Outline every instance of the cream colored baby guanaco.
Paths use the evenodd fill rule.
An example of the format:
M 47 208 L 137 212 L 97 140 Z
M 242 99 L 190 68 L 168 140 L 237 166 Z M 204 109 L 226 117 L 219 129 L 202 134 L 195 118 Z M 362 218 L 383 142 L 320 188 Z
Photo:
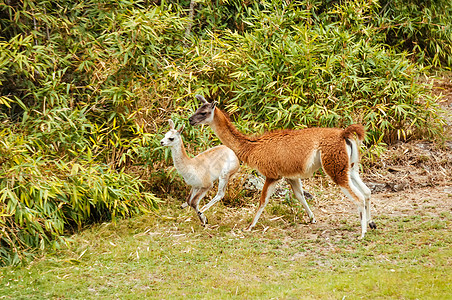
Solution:
M 207 219 L 203 213 L 209 208 L 224 197 L 226 188 L 229 180 L 233 174 L 237 172 L 240 166 L 240 162 L 232 150 L 223 145 L 217 146 L 209 149 L 192 158 L 187 155 L 182 139 L 181 135 L 184 125 L 177 131 L 172 120 L 168 120 L 170 125 L 170 129 L 161 141 L 161 145 L 171 147 L 172 158 L 175 167 L 186 183 L 191 186 L 191 190 L 186 202 L 181 207 L 191 206 L 196 212 L 203 225 L 207 224 Z M 213 186 L 213 182 L 219 179 L 218 187 L 218 191 L 215 197 L 200 210 L 198 208 L 199 202 Z

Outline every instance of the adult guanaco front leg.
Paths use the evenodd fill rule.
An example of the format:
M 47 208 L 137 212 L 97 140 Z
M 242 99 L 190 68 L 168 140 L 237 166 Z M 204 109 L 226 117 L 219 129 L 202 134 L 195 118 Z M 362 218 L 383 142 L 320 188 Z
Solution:
M 259 206 L 252 222 L 246 230 L 246 231 L 250 231 L 256 224 L 260 217 L 264 209 L 268 203 L 270 198 L 274 191 L 277 183 L 279 179 L 270 178 L 266 178 L 262 191 L 262 193 L 260 199 Z

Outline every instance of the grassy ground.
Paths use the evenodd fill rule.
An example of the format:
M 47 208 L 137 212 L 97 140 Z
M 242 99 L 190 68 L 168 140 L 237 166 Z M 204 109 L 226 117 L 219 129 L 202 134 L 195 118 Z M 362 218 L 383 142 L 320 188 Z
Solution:
M 0 269 L 0 299 L 135 299 L 139 298 L 254 299 L 358 299 L 452 299 L 452 234 L 452 191 L 449 186 L 374 195 L 375 220 L 379 229 L 368 232 L 364 240 L 357 239 L 360 232 L 357 211 L 336 189 L 327 186 L 328 193 L 318 190 L 308 182 L 309 190 L 314 192 L 316 198 L 310 202 L 319 223 L 306 225 L 304 212 L 298 205 L 283 199 L 273 199 L 265 211 L 255 231 L 248 233 L 241 231 L 252 220 L 256 202 L 240 207 L 228 207 L 221 203 L 206 213 L 211 225 L 206 228 L 200 226 L 199 221 L 189 209 L 180 210 L 176 200 L 168 199 L 157 214 L 122 221 L 116 224 L 101 224 L 72 237 L 73 243 L 68 249 L 47 255 L 25 267 Z

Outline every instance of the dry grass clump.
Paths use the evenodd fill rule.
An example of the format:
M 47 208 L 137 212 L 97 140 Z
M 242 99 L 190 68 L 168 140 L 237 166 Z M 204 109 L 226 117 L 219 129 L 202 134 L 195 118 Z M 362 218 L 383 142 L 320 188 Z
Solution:
M 450 184 L 450 178 L 452 178 L 452 149 L 448 147 L 442 147 L 430 142 L 413 141 L 408 143 L 400 143 L 392 146 L 380 157 L 378 161 L 370 165 L 369 170 L 365 172 L 364 177 L 366 181 L 385 185 L 385 189 L 389 188 L 394 191 L 398 191 L 407 188 L 411 188 Z

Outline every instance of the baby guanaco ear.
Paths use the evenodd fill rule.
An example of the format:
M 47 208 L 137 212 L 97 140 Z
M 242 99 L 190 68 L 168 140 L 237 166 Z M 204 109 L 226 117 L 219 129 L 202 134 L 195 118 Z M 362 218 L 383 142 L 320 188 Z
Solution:
M 170 129 L 174 129 L 175 127 L 175 126 L 174 122 L 170 119 L 168 119 L 168 122 L 170 126 Z
M 218 102 L 217 101 L 213 101 L 211 104 L 211 107 L 212 109 L 215 108 L 215 107 Z
M 178 131 L 179 134 L 182 132 L 185 126 L 185 124 L 182 125 L 182 126 Z

